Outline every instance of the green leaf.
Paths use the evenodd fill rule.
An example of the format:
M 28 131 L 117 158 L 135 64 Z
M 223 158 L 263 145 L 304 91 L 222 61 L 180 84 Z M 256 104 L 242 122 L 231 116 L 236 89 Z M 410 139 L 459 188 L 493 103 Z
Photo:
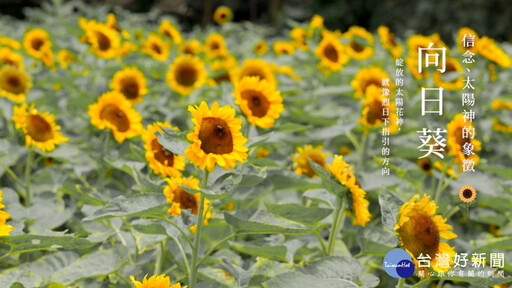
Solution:
M 242 253 L 257 257 L 264 257 L 273 260 L 284 262 L 288 262 L 286 258 L 287 248 L 286 246 L 282 245 L 269 246 L 268 243 L 261 245 L 252 245 L 248 243 L 233 242 L 229 245 L 234 248 L 238 251 Z
M 143 219 L 138 221 L 131 224 L 131 227 L 138 232 L 143 234 L 160 235 L 170 236 L 176 238 L 180 233 L 178 229 L 171 224 L 166 222 L 162 222 L 160 223 Z
M 14 283 L 8 288 L 25 288 L 25 286 L 22 286 L 24 285 L 18 282 L 15 283 Z
M 105 219 L 124 216 L 127 217 L 133 217 L 137 216 L 141 217 L 156 216 L 160 217 L 165 214 L 170 205 L 166 203 L 166 197 L 162 194 L 154 194 L 150 194 L 138 195 L 127 198 L 124 196 L 119 196 L 115 198 L 103 208 L 97 210 L 87 217 L 82 220 L 85 221 L 89 221 L 99 219 Z
M 92 247 L 96 244 L 85 239 L 68 236 L 47 236 L 37 235 L 26 234 L 22 235 L 0 237 L 0 242 L 11 246 L 9 254 L 23 253 L 42 250 L 55 249 L 84 249 Z
M 251 186 L 259 184 L 262 181 L 267 177 L 266 167 L 258 167 L 248 163 L 246 163 L 239 169 L 235 170 L 235 174 L 239 174 L 243 176 L 240 183 L 238 184 L 241 186 Z
M 274 169 L 268 169 L 267 173 L 268 175 L 264 182 L 270 183 L 274 186 L 274 190 L 297 189 L 309 189 L 320 188 L 323 186 L 319 183 L 316 183 L 312 180 L 305 177 L 301 177 L 295 173 L 290 171 Z
M 325 188 L 330 192 L 341 197 L 347 189 L 342 185 L 338 182 L 338 180 L 334 178 L 330 172 L 325 169 L 315 162 L 308 158 L 308 160 L 312 168 L 317 174 L 320 177 Z
M 265 203 L 265 205 L 269 211 L 283 218 L 296 222 L 309 226 L 313 226 L 319 224 L 319 220 L 320 221 L 328 216 L 332 213 L 333 209 L 328 208 L 312 207 L 305 207 L 301 205 L 293 204 L 277 204 Z
M 276 128 L 277 131 L 285 133 L 296 132 L 308 130 L 312 128 L 314 126 L 310 125 L 305 125 L 289 122 L 287 122 L 277 127 Z
M 310 233 L 313 229 L 313 227 L 309 227 L 286 220 L 275 215 L 266 210 L 254 209 L 247 210 L 239 210 L 234 214 L 230 214 L 224 211 L 224 217 L 227 223 L 234 227 L 239 232 L 257 232 L 262 234 L 269 233 L 296 234 L 305 234 Z
M 179 184 L 186 192 L 191 194 L 202 193 L 209 199 L 222 199 L 229 196 L 236 188 L 242 179 L 242 175 L 225 174 L 214 182 L 210 187 L 206 189 L 198 190 L 188 187 L 189 186 Z
M 184 155 L 185 149 L 189 146 L 189 142 L 186 139 L 186 132 L 182 132 L 175 130 L 166 130 L 166 132 L 162 133 L 158 131 L 155 132 L 159 143 L 166 149 L 176 155 Z
M 397 239 L 396 235 L 388 230 L 383 230 L 382 228 L 372 227 L 365 227 L 367 228 L 358 230 L 358 241 L 361 248 L 361 253 L 365 255 L 371 255 L 384 256 L 392 249 L 397 246 Z
M 261 146 L 263 143 L 267 142 L 270 137 L 275 133 L 273 130 L 272 132 L 257 136 L 249 138 L 246 144 L 246 146 L 250 148 L 255 147 Z
M 331 193 L 327 190 L 323 188 L 319 188 L 321 189 L 311 189 L 304 192 L 303 197 L 312 198 L 312 199 L 316 199 L 328 205 L 333 208 L 335 207 L 336 201 L 336 196 Z
M 403 204 L 403 201 L 398 198 L 394 193 L 386 190 L 382 190 L 379 195 L 379 203 L 381 207 L 382 222 L 384 226 L 393 231 L 396 223 L 400 208 Z

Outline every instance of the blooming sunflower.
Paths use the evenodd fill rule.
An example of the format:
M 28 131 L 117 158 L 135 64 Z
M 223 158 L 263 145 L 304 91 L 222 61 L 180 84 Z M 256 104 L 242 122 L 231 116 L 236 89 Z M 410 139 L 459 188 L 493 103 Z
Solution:
M 296 74 L 293 67 L 289 65 L 278 65 L 272 64 L 272 68 L 275 74 L 281 74 L 286 75 L 291 79 L 296 81 L 300 81 L 302 79 L 301 76 Z
M 362 116 L 359 120 L 360 123 L 369 128 L 373 127 L 377 127 L 381 126 L 384 122 L 384 118 L 389 118 L 389 126 L 390 134 L 394 134 L 398 131 L 396 110 L 394 102 L 390 101 L 389 106 L 385 106 L 389 109 L 388 111 L 388 115 L 384 115 L 383 107 L 383 96 L 380 88 L 374 85 L 372 85 L 367 88 L 362 108 Z
M 0 47 L 0 65 L 5 65 L 3 64 L 14 66 L 19 69 L 24 70 L 23 60 L 23 56 L 20 54 L 16 53 L 9 48 L 5 47 Z
M 315 14 L 311 19 L 308 28 L 307 35 L 310 39 L 313 36 L 316 29 L 323 29 L 324 27 L 324 19 L 322 16 Z
M 372 86 L 372 85 L 376 86 L 380 89 L 385 88 L 382 85 L 382 80 L 387 78 L 391 80 L 391 78 L 386 71 L 380 68 L 376 67 L 370 67 L 366 68 L 361 68 L 358 73 L 354 77 L 354 78 L 351 82 L 351 86 L 355 89 L 354 97 L 356 99 L 365 97 L 368 87 Z M 390 94 L 393 91 L 394 85 L 393 81 L 390 81 Z
M 280 56 L 284 54 L 291 55 L 293 55 L 295 51 L 294 45 L 290 42 L 282 41 L 276 41 L 273 45 L 273 49 L 276 56 Z
M 248 121 L 252 124 L 262 128 L 269 128 L 274 126 L 275 120 L 279 118 L 281 113 L 284 109 L 283 104 L 282 105 L 283 99 L 280 94 L 280 91 L 276 90 L 275 85 L 265 80 L 262 80 L 258 77 L 253 76 L 251 77 L 245 77 L 235 84 L 234 94 L 235 98 L 235 103 L 240 106 Z
M 429 157 L 425 157 L 425 158 L 418 159 L 416 162 L 419 168 L 423 171 L 428 175 L 431 175 L 433 168 L 432 163 Z
M 68 68 L 70 63 L 76 62 L 77 60 L 76 56 L 69 51 L 70 50 L 63 49 L 59 51 L 57 55 L 58 62 L 61 67 L 61 68 L 66 69 Z
M 373 45 L 374 43 L 374 38 L 372 34 L 365 29 L 361 27 L 357 26 L 351 26 L 347 32 L 343 34 L 344 38 L 349 40 L 349 43 L 346 47 L 347 54 L 352 58 L 359 60 L 365 60 L 372 57 L 374 53 Z
M 403 51 L 403 46 L 396 42 L 395 39 L 395 35 L 389 31 L 389 28 L 385 26 L 379 26 L 377 30 L 377 32 L 381 41 L 382 45 L 382 47 L 390 53 L 393 57 L 394 58 L 399 58 L 401 55 Z
M 428 73 L 427 69 L 423 69 L 421 73 L 418 73 L 418 66 L 419 68 L 418 61 L 418 57 L 414 56 L 415 57 L 409 57 L 405 58 L 405 62 L 409 70 L 415 79 L 419 80 L 426 79 L 428 78 L 430 74 Z
M 151 276 L 148 280 L 146 274 L 142 282 L 136 281 L 134 277 L 130 275 L 130 279 L 136 288 L 182 288 L 180 283 L 177 283 L 171 286 L 171 282 L 169 276 L 165 276 L 165 274 L 158 275 L 160 276 L 155 275 Z M 185 288 L 188 286 L 184 286 L 183 288 Z
M 18 41 L 14 39 L 4 36 L 0 36 L 0 45 L 6 46 L 12 48 L 10 49 L 19 50 L 21 47 L 21 43 Z
M 346 53 L 345 54 L 345 49 L 337 37 L 332 34 L 326 33 L 317 47 L 315 51 L 315 55 L 320 58 L 321 62 L 318 64 L 318 68 L 326 75 L 330 74 L 332 72 L 340 71 L 343 67 L 350 59 Z
M 42 59 L 42 48 L 47 47 L 51 47 L 52 44 L 49 38 L 49 34 L 45 30 L 38 28 L 34 28 L 36 29 L 31 29 L 26 32 L 24 36 L 23 42 L 23 46 L 27 54 L 37 59 Z
M 110 84 L 110 88 L 121 93 L 130 101 L 134 103 L 142 101 L 142 96 L 148 93 L 146 85 L 146 79 L 141 71 L 136 68 L 131 68 L 127 67 L 115 73 L 112 79 Z
M 182 42 L 178 48 L 179 53 L 184 54 L 188 54 L 190 55 L 195 56 L 199 55 L 202 51 L 202 43 L 195 39 L 190 39 Z
M 493 119 L 492 129 L 498 132 L 505 133 L 509 134 L 512 133 L 512 125 L 508 125 L 500 121 L 499 118 L 496 117 L 494 118 Z
M 40 112 L 35 109 L 33 103 L 27 111 L 28 104 L 26 103 L 20 106 L 14 106 L 12 119 L 15 124 L 15 127 L 20 130 L 25 134 L 25 143 L 27 147 L 32 145 L 40 149 L 44 152 L 54 150 L 56 145 L 68 141 L 68 138 L 64 137 L 60 131 L 60 127 L 55 122 L 55 115 L 45 112 Z
M 266 42 L 262 39 L 261 39 L 255 44 L 253 49 L 255 53 L 259 56 L 261 56 L 267 53 L 268 51 L 268 46 Z
M 166 73 L 166 81 L 170 88 L 174 90 L 184 97 L 190 94 L 190 93 L 199 88 L 204 84 L 208 76 L 204 63 L 198 57 L 190 55 L 177 56 Z
M 230 71 L 232 82 L 235 83 L 247 76 L 257 76 L 261 79 L 264 79 L 271 83 L 275 84 L 276 82 L 274 71 L 272 68 L 272 65 L 261 59 L 245 59 L 240 68 L 234 69 Z
M 169 22 L 170 21 L 166 19 L 161 22 L 161 23 L 158 29 L 158 33 L 166 36 L 175 44 L 179 45 L 181 44 L 183 40 L 181 34 L 177 28 Z
M 204 48 L 206 54 L 206 58 L 211 59 L 219 57 L 222 58 L 228 55 L 230 53 L 229 52 L 225 43 L 225 39 L 224 38 L 221 34 L 217 33 L 212 33 L 206 38 Z
M 148 38 L 144 40 L 142 44 L 141 53 L 145 54 L 150 55 L 153 59 L 161 61 L 166 61 L 169 57 L 171 45 L 170 43 L 164 41 L 163 38 L 156 34 L 150 33 Z
M 361 188 L 359 183 L 356 178 L 353 171 L 353 167 L 343 160 L 343 155 L 334 155 L 333 163 L 329 166 L 329 170 L 341 184 L 347 187 L 351 193 L 352 199 L 353 225 L 359 225 L 363 227 L 369 222 L 371 218 L 371 214 L 368 209 L 369 203 L 367 199 L 365 199 L 366 192 Z
M 164 189 L 163 192 L 167 199 L 167 204 L 172 203 L 172 205 L 167 212 L 173 216 L 180 216 L 183 209 L 191 209 L 192 214 L 198 215 L 201 193 L 190 194 L 183 189 L 180 185 L 186 186 L 196 190 L 200 190 L 199 184 L 200 180 L 191 176 L 189 178 L 179 177 L 167 178 L 166 180 L 168 184 Z M 207 225 L 209 220 L 212 216 L 211 209 L 208 211 L 204 210 L 204 224 Z M 210 204 L 209 200 L 205 198 L 205 208 Z
M 448 138 L 447 143 L 449 154 L 455 156 L 457 161 L 461 164 L 462 169 L 462 164 L 465 159 L 473 160 L 476 166 L 480 158 L 476 153 L 481 150 L 481 142 L 476 139 L 476 130 L 473 125 L 469 121 L 465 122 L 463 114 L 460 113 L 455 115 L 454 119 L 449 123 L 447 125 L 447 132 Z M 466 145 L 472 145 L 475 154 L 469 155 L 464 155 L 463 150 Z M 463 130 L 466 129 L 473 135 L 473 139 L 467 138 L 463 138 Z
M 229 72 L 232 69 L 238 66 L 238 63 L 235 57 L 231 56 L 229 56 L 225 58 L 220 58 L 211 62 L 210 63 L 210 67 L 212 74 L 212 79 L 215 84 L 220 83 L 218 82 L 226 81 L 230 82 L 231 80 Z
M 5 97 L 15 102 L 20 103 L 25 101 L 25 96 L 28 92 L 32 86 L 29 75 L 25 71 L 10 65 L 6 65 L 0 68 L 0 96 Z
M 294 27 L 290 32 L 290 37 L 294 40 L 293 43 L 295 47 L 301 50 L 305 51 L 309 50 L 309 47 L 306 42 L 307 32 L 304 28 L 298 27 Z
M 496 44 L 494 40 L 486 36 L 484 36 L 477 42 L 475 44 L 479 53 L 481 55 L 489 60 L 494 62 L 502 67 L 506 68 L 511 67 L 512 61 L 510 57 Z
M 417 34 L 411 36 L 407 39 L 408 53 L 409 56 L 417 58 L 419 50 L 419 48 L 429 48 L 430 43 L 434 43 L 433 48 L 447 48 L 446 53 L 447 54 L 450 52 L 446 44 L 440 38 L 439 34 L 435 33 L 429 36 Z
M 214 102 L 209 110 L 207 103 L 203 101 L 199 106 L 189 106 L 188 110 L 192 113 L 192 120 L 195 126 L 193 131 L 186 136 L 193 143 L 185 149 L 186 158 L 193 164 L 197 166 L 201 169 L 207 168 L 211 173 L 214 169 L 216 164 L 226 169 L 235 167 L 237 162 L 243 163 L 247 158 L 247 154 L 248 148 L 243 145 L 248 141 L 240 131 L 242 123 L 241 119 L 235 117 L 235 110 L 229 104 L 220 108 L 218 102 Z
M 465 53 L 466 51 L 470 51 L 471 53 L 476 54 L 478 53 L 477 48 L 477 44 L 479 41 L 479 37 L 475 30 L 472 29 L 468 27 L 463 27 L 458 30 L 457 39 L 457 41 L 458 49 L 461 54 Z M 473 36 L 474 38 L 473 47 L 464 47 L 464 40 L 465 34 L 468 38 L 469 37 Z
M 440 161 L 435 161 L 434 164 L 434 168 L 435 168 L 439 170 L 453 178 L 456 179 L 458 178 L 458 175 L 454 170 L 451 165 L 446 165 Z
M 167 122 L 155 122 L 155 123 L 148 125 L 146 129 L 142 131 L 141 137 L 144 142 L 145 154 L 145 159 L 149 162 L 149 166 L 155 173 L 164 177 L 170 176 L 173 177 L 181 176 L 181 171 L 185 169 L 185 164 L 183 155 L 176 155 L 166 149 L 159 143 L 155 133 L 156 131 L 163 132 L 162 127 L 167 127 L 178 131 L 178 127 L 173 127 Z
M 475 188 L 469 185 L 464 185 L 466 186 L 461 187 L 458 194 L 461 201 L 462 201 L 465 203 L 470 203 L 474 201 L 477 195 Z
M 233 16 L 232 10 L 229 7 L 225 6 L 219 6 L 215 11 L 213 15 L 213 19 L 217 24 L 222 25 L 223 25 L 231 20 Z
M 141 133 L 142 130 L 141 117 L 136 110 L 132 108 L 131 102 L 126 99 L 124 95 L 117 91 L 109 91 L 100 96 L 97 102 L 89 106 L 88 114 L 91 118 L 91 123 L 100 129 L 109 128 L 113 133 L 116 140 L 121 144 L 125 139 L 137 136 Z
M 445 70 L 444 74 L 439 71 L 434 72 L 433 79 L 434 79 L 434 83 L 436 87 L 441 87 L 447 90 L 461 90 L 464 86 L 464 77 L 462 76 L 457 77 L 450 81 L 443 80 L 443 76 L 448 76 L 451 74 L 461 74 L 463 71 L 462 65 L 460 63 L 456 58 L 447 57 L 445 61 Z
M 10 218 L 11 216 L 8 212 L 4 211 L 1 210 L 1 209 L 5 208 L 5 205 L 2 204 L 3 199 L 2 196 L 3 192 L 1 189 L 0 191 L 0 236 L 9 236 L 9 234 L 13 229 L 14 227 L 11 226 L 6 224 L 6 220 Z
M 119 49 L 121 46 L 121 39 L 117 31 L 109 27 L 105 24 L 94 21 L 96 20 L 91 20 L 86 24 L 82 24 L 85 31 L 87 41 L 91 46 L 91 51 L 98 57 L 108 59 L 114 58 L 118 56 Z
M 323 145 L 318 145 L 314 149 L 312 145 L 306 145 L 303 147 L 297 147 L 297 153 L 293 154 L 292 153 L 293 167 L 298 175 L 305 175 L 311 178 L 313 178 L 317 176 L 316 172 L 312 168 L 308 159 L 310 159 L 322 167 L 327 169 L 327 164 L 325 160 L 330 153 L 325 153 L 321 152 Z
M 51 50 L 49 46 L 46 46 L 42 48 L 41 53 L 42 51 L 42 55 L 41 59 L 43 63 L 46 67 L 50 67 L 55 68 L 55 59 L 53 51 Z
M 435 215 L 438 207 L 433 200 L 430 202 L 430 196 L 425 196 L 420 200 L 420 195 L 415 195 L 407 202 L 402 205 L 400 209 L 398 218 L 394 230 L 395 233 L 399 238 L 401 246 L 410 254 L 417 269 L 422 269 L 418 267 L 418 257 L 431 257 L 430 265 L 436 271 L 446 271 L 450 268 L 443 268 L 438 265 L 439 255 L 444 253 L 449 255 L 449 265 L 453 264 L 453 257 L 455 254 L 454 248 L 449 246 L 446 242 L 441 242 L 441 238 L 449 240 L 457 237 L 457 235 L 451 231 L 453 226 L 444 223 L 447 221 L 439 215 Z
M 261 159 L 266 157 L 270 154 L 270 150 L 267 149 L 263 147 L 258 147 L 256 151 L 256 157 L 257 159 Z

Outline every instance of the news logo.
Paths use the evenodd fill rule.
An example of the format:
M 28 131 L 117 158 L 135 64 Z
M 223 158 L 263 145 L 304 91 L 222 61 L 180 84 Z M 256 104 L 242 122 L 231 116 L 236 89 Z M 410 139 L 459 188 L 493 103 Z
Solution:
M 385 255 L 383 262 L 383 266 L 387 274 L 395 278 L 406 278 L 410 277 L 414 274 L 415 268 L 411 257 L 405 250 L 396 248 L 390 251 Z

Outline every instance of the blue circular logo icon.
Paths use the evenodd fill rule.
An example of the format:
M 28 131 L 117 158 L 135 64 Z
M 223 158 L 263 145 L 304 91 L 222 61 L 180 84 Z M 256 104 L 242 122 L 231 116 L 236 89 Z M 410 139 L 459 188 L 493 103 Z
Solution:
M 390 251 L 385 255 L 383 262 L 383 266 L 387 274 L 395 278 L 406 278 L 410 277 L 414 274 L 415 268 L 411 257 L 405 250 L 396 248 Z

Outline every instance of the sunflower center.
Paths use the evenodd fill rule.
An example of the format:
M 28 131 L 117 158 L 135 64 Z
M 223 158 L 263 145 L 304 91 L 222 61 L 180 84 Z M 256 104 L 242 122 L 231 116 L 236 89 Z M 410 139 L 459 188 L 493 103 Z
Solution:
M 211 117 L 207 117 L 202 119 L 201 125 L 198 137 L 201 141 L 201 149 L 207 153 L 220 154 L 227 154 L 233 152 L 233 140 L 230 128 L 227 123 L 223 120 L 219 118 Z
M 136 80 L 130 77 L 128 78 L 124 78 L 121 82 L 121 93 L 125 95 L 127 99 L 134 99 L 138 97 L 139 95 L 139 86 Z
M 152 45 L 151 43 L 151 48 L 154 52 L 158 54 L 162 54 L 162 50 L 160 46 L 154 43 Z
M 461 137 L 463 136 L 462 131 L 462 127 L 459 127 L 455 133 L 454 132 L 456 139 L 457 143 L 462 147 L 467 143 L 471 143 L 471 139 L 469 138 L 470 137 L 466 138 Z
M 51 125 L 41 116 L 36 114 L 32 114 L 27 117 L 27 134 L 31 136 L 35 141 L 42 142 L 53 139 L 53 133 Z
M 108 104 L 103 107 L 103 108 L 100 113 L 100 119 L 102 119 L 106 120 L 115 126 L 119 132 L 125 132 L 129 130 L 130 126 L 130 122 L 126 114 L 117 106 L 113 104 Z
M 359 53 L 363 51 L 364 49 L 364 47 L 360 45 L 360 44 L 355 41 L 352 41 L 350 44 L 350 46 L 354 51 Z
M 220 45 L 217 41 L 213 41 L 210 46 L 211 50 L 216 50 L 220 49 Z
M 377 120 L 382 120 L 383 116 L 382 106 L 382 102 L 378 101 L 374 101 L 370 104 L 369 109 L 369 111 L 367 115 L 367 119 L 368 123 L 373 124 L 375 124 Z
M 438 251 L 440 239 L 439 231 L 436 224 L 429 215 L 421 211 L 412 212 L 409 216 L 409 220 L 405 222 L 399 231 L 400 237 L 403 242 L 405 248 L 407 248 L 417 259 L 422 252 L 425 257 L 427 254 L 433 259 Z
M 39 51 L 44 44 L 46 42 L 42 39 L 40 38 L 36 38 L 32 40 L 31 45 L 34 50 Z
M 456 67 L 452 62 L 448 61 L 446 64 L 446 72 L 454 72 L 458 71 L 456 69 Z
M 270 103 L 267 99 L 261 92 L 253 90 L 244 90 L 241 94 L 242 99 L 246 100 L 249 108 L 250 109 L 252 114 L 255 116 L 260 118 L 266 115 L 270 107 Z
M 185 191 L 180 187 L 175 191 L 175 195 L 172 202 L 176 202 L 180 203 L 180 208 L 183 209 L 192 209 L 192 213 L 196 215 L 198 214 L 198 204 L 193 194 L 190 194 Z
M 464 198 L 468 199 L 472 197 L 473 193 L 470 189 L 465 189 L 462 194 Z
M 102 32 L 96 31 L 96 35 L 98 43 L 98 46 L 100 50 L 105 51 L 111 48 L 111 42 L 109 38 L 104 34 Z
M 338 58 L 338 53 L 334 46 L 331 44 L 327 44 L 329 45 L 326 45 L 323 51 L 326 58 L 332 62 L 337 62 L 339 57 Z
M 182 64 L 176 71 L 176 75 L 175 73 L 176 80 L 180 85 L 185 86 L 193 86 L 196 82 L 198 78 L 198 72 L 192 65 L 186 64 Z
M 6 83 L 9 85 L 6 87 L 2 87 L 6 90 L 12 93 L 18 94 L 23 92 L 25 89 L 24 84 L 22 80 L 18 75 L 9 75 L 6 80 Z
M 431 166 L 430 163 L 425 163 L 422 165 L 422 169 L 425 171 L 429 171 L 431 170 Z
M 222 19 L 226 18 L 226 14 L 222 13 L 220 15 L 221 20 Z
M 250 68 L 248 69 L 247 69 L 241 73 L 241 77 L 240 79 L 247 76 L 251 77 L 252 76 L 256 76 L 260 78 L 260 80 L 266 79 L 264 72 L 259 69 L 255 68 Z
M 155 159 L 163 165 L 172 167 L 174 163 L 174 154 L 168 150 L 163 147 L 158 141 L 157 139 L 153 139 L 151 143 L 151 148 L 154 154 Z
M 391 46 L 395 47 L 396 45 L 395 38 L 394 40 L 394 35 L 392 34 L 388 34 L 388 41 L 390 42 Z

